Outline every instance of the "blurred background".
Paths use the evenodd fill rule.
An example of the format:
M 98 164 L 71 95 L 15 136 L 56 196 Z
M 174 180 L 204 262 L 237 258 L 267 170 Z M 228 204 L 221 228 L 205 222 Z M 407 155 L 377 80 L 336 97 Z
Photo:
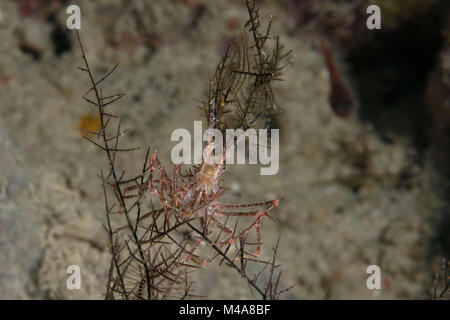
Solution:
M 274 15 L 272 34 L 279 34 L 287 49 L 293 50 L 292 62 L 275 89 L 277 104 L 282 112 L 270 120 L 271 127 L 280 129 L 280 172 L 273 176 L 259 176 L 259 166 L 230 166 L 225 175 L 224 185 L 229 188 L 224 200 L 230 203 L 246 203 L 271 199 L 284 194 L 273 220 L 265 221 L 262 229 L 263 253 L 268 258 L 280 233 L 279 262 L 282 266 L 282 287 L 296 286 L 283 297 L 288 299 L 428 299 L 432 297 L 435 275 L 440 272 L 442 258 L 450 256 L 449 164 L 450 120 L 450 3 L 446 0 L 335 0 L 260 0 L 261 18 L 266 22 L 270 14 Z M 119 67 L 108 80 L 107 89 L 128 93 L 115 108 L 123 117 L 123 126 L 130 129 L 123 145 L 157 149 L 163 165 L 170 167 L 171 133 L 176 128 L 193 129 L 193 121 L 201 119 L 196 110 L 220 57 L 230 40 L 241 32 L 248 15 L 243 0 L 171 0 L 163 1 L 79 0 L 1 0 L 0 9 L 0 299 L 102 299 L 109 264 L 109 253 L 103 228 L 104 204 L 98 172 L 107 168 L 105 156 L 83 138 L 82 129 L 97 131 L 99 122 L 94 109 L 80 98 L 89 87 L 85 74 L 75 68 L 82 64 L 74 33 L 66 28 L 66 7 L 75 3 L 81 7 L 81 34 L 90 64 L 98 78 L 118 62 Z M 232 269 L 214 264 L 195 275 L 197 294 L 213 299 L 253 298 L 246 284 Z M 368 290 L 366 268 L 373 264 L 381 266 L 382 290 Z M 82 275 L 81 290 L 68 290 L 66 268 L 74 264 L 80 266 Z M 368 30 L 366 7 L 375 3 L 381 8 L 381 30 Z M 141 168 L 145 153 L 126 154 L 128 166 Z

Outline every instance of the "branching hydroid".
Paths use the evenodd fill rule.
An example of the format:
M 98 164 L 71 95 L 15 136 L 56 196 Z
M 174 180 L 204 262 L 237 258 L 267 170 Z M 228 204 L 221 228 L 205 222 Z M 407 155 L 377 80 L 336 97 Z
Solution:
M 202 164 L 193 167 L 189 174 L 182 174 L 180 167 L 175 164 L 170 173 L 160 164 L 156 153 L 147 152 L 141 173 L 134 177 L 126 177 L 125 171 L 118 171 L 116 159 L 119 154 L 134 151 L 139 148 L 119 148 L 119 140 L 123 134 L 120 117 L 107 111 L 107 107 L 123 97 L 123 93 L 104 95 L 102 86 L 118 65 L 99 80 L 95 79 L 84 50 L 80 37 L 77 33 L 84 66 L 79 68 L 89 76 L 90 88 L 83 97 L 90 104 L 96 107 L 101 125 L 99 132 L 88 132 L 97 138 L 84 137 L 106 153 L 108 165 L 107 173 L 100 174 L 104 192 L 106 215 L 105 227 L 112 256 L 105 297 L 109 299 L 181 299 L 194 297 L 190 280 L 192 272 L 206 268 L 214 259 L 236 270 L 254 293 L 265 299 L 277 299 L 284 290 L 279 289 L 281 273 L 276 262 L 278 241 L 275 245 L 273 257 L 267 261 L 260 259 L 261 238 L 260 234 L 261 222 L 279 203 L 279 199 L 255 203 L 236 205 L 223 204 L 220 199 L 226 191 L 222 186 L 222 174 L 226 167 L 225 163 L 210 164 L 207 157 L 212 157 L 214 152 L 208 148 L 211 141 L 207 141 L 207 146 Z M 245 32 L 230 44 L 221 60 L 210 82 L 207 97 L 199 108 L 209 127 L 223 132 L 227 129 L 246 129 L 265 124 L 268 115 L 277 111 L 271 83 L 280 79 L 286 56 L 278 36 L 272 38 L 270 34 L 271 18 L 267 28 L 263 32 L 258 9 L 253 1 L 247 0 L 249 20 L 245 25 Z M 260 267 L 259 271 L 252 275 L 247 274 L 247 267 L 250 263 Z M 118 214 L 121 225 L 115 225 L 112 218 Z M 115 196 L 113 200 L 109 199 L 107 189 L 111 189 Z M 265 284 L 261 276 L 267 274 Z M 252 243 L 250 237 L 257 238 Z

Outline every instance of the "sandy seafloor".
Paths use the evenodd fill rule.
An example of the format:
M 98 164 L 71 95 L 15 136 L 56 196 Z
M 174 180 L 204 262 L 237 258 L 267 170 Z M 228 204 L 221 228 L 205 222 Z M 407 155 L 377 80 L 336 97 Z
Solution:
M 445 204 L 437 191 L 440 176 L 426 154 L 423 163 L 416 163 L 417 150 L 408 137 L 391 135 L 389 143 L 383 140 L 369 122 L 361 122 L 356 115 L 343 119 L 336 117 L 330 109 L 328 95 L 330 89 L 328 75 L 322 58 L 313 45 L 313 35 L 300 32 L 287 34 L 288 14 L 266 1 L 262 9 L 263 17 L 275 12 L 274 32 L 278 32 L 287 48 L 293 50 L 293 61 L 276 87 L 277 103 L 283 111 L 276 119 L 280 129 L 280 172 L 273 176 L 259 176 L 259 166 L 229 166 L 223 184 L 231 189 L 223 199 L 230 203 L 244 203 L 273 199 L 280 194 L 284 195 L 275 214 L 276 221 L 266 220 L 262 228 L 263 254 L 268 257 L 277 238 L 281 233 L 279 257 L 283 272 L 282 286 L 296 285 L 283 299 L 428 299 L 440 257 L 432 248 L 436 223 Z M 83 116 L 95 114 L 94 109 L 83 101 L 81 96 L 89 86 L 85 75 L 76 69 L 81 62 L 79 50 L 74 41 L 72 49 L 58 57 L 53 52 L 49 36 L 49 25 L 36 17 L 20 18 L 16 2 L 1 0 L 0 5 L 0 75 L 11 76 L 0 87 L 0 298 L 102 299 L 110 257 L 102 224 L 104 217 L 104 203 L 97 172 L 107 169 L 104 154 L 84 140 L 76 128 Z M 154 5 L 155 27 L 162 36 L 154 52 L 132 39 L 137 36 L 129 7 L 118 1 L 76 1 L 82 8 L 82 36 L 90 63 L 97 75 L 120 63 L 108 86 L 111 90 L 120 89 L 127 93 L 114 110 L 123 114 L 123 127 L 130 127 L 130 134 L 122 141 L 128 146 L 135 145 L 157 149 L 163 165 L 170 166 L 171 132 L 177 128 L 193 129 L 193 121 L 199 119 L 196 99 L 201 99 L 227 39 L 240 29 L 230 30 L 229 20 L 246 21 L 246 10 L 235 1 L 212 1 L 197 27 L 187 31 L 190 22 L 187 1 L 162 2 Z M 196 293 L 212 299 L 234 299 L 253 298 L 245 283 L 232 269 L 212 263 L 207 269 L 196 274 Z M 28 40 L 44 50 L 38 62 L 18 49 L 17 29 L 23 30 Z M 82 269 L 82 286 L 80 290 L 66 290 L 66 268 L 74 263 Z M 372 264 L 380 265 L 382 273 L 382 290 L 368 290 L 366 268 Z M 141 168 L 144 152 L 126 155 L 130 167 Z M 363 172 L 358 161 L 365 156 L 370 156 L 370 164 Z M 108 43 L 108 37 L 119 38 L 115 47 Z M 57 16 L 64 22 L 64 9 Z

